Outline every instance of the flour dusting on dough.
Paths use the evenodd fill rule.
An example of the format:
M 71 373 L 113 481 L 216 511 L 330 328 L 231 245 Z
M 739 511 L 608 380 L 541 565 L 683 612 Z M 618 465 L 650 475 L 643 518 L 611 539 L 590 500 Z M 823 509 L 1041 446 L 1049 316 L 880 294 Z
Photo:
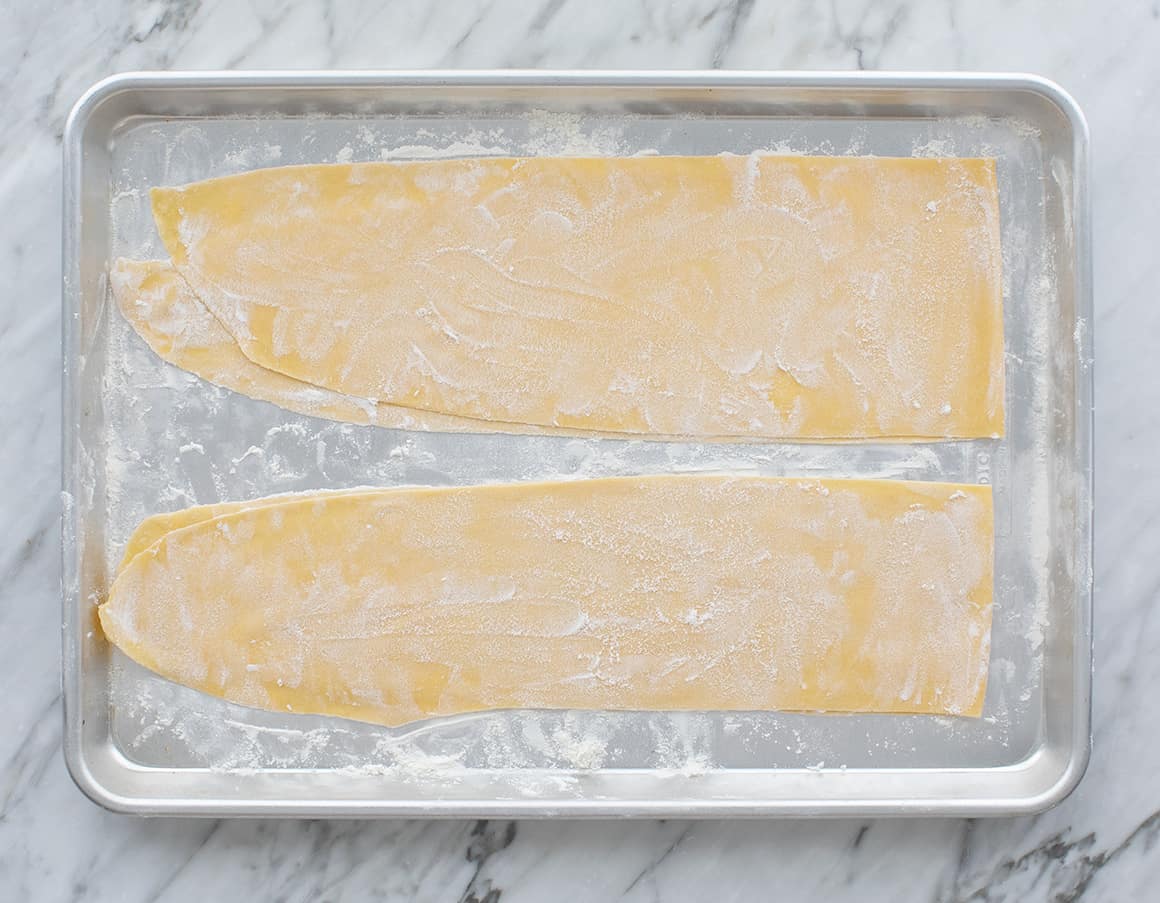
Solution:
M 128 654 L 169 677 L 231 700 L 268 709 L 332 714 L 394 726 L 430 717 L 494 708 L 897 711 L 978 715 L 985 683 L 991 597 L 991 493 L 943 484 L 787 480 L 732 476 L 676 476 L 432 490 L 334 492 L 194 510 L 125 564 L 100 612 L 107 635 Z
M 992 160 L 750 156 L 486 158 L 270 169 L 154 192 L 158 224 L 181 277 L 236 338 L 242 353 L 256 365 L 335 392 L 445 416 L 532 426 L 655 436 L 768 438 L 977 437 L 1003 432 L 1003 381 L 997 201 Z

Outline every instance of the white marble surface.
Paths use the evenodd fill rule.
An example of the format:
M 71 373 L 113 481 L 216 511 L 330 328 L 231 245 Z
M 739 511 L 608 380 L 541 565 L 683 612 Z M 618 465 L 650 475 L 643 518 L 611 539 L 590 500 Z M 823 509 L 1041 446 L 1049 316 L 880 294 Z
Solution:
M 470 2 L 215 0 L 133 3 L 126 0 L 0 1 L 0 385 L 0 516 L 0 684 L 6 693 L 6 728 L 0 731 L 0 899 L 29 901 L 246 899 L 315 900 L 766 899 L 993 901 L 1154 899 L 1160 868 L 1160 774 L 1154 766 L 1160 735 L 1153 689 L 1160 680 L 1160 555 L 1160 414 L 1160 368 L 1154 351 L 1160 324 L 1157 210 L 1160 206 L 1160 4 L 1150 0 L 1104 4 L 1050 0 L 675 2 L 572 0 Z M 1095 751 L 1087 777 L 1071 798 L 1043 816 L 1010 820 L 599 823 L 325 822 L 142 820 L 106 814 L 80 795 L 65 772 L 60 752 L 59 652 L 59 377 L 60 137 L 65 114 L 84 87 L 105 74 L 132 68 L 435 67 L 948 68 L 1034 71 L 1054 78 L 1075 94 L 1090 119 L 1094 140 L 1097 402 L 1097 499 Z

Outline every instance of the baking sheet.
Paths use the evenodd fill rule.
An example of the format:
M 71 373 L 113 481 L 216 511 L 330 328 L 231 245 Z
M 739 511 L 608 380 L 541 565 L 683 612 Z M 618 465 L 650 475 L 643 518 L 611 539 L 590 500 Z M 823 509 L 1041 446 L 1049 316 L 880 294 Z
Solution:
M 135 811 L 310 814 L 766 814 L 810 812 L 1019 811 L 1043 806 L 1067 790 L 1086 762 L 1090 581 L 1090 302 L 1086 287 L 1085 135 L 1077 111 L 1050 86 L 1031 80 L 976 77 L 496 75 L 144 76 L 122 78 L 82 105 L 70 124 L 66 308 L 66 632 L 67 758 L 82 787 L 108 805 Z M 272 165 L 498 154 L 711 154 L 720 152 L 961 156 L 993 156 L 998 160 L 1006 335 L 1008 436 L 1002 440 L 916 444 L 715 444 L 421 433 L 342 424 L 300 416 L 211 385 L 156 358 L 114 309 L 102 273 L 115 256 L 165 257 L 150 215 L 147 189 Z M 290 491 L 357 486 L 434 485 L 692 471 L 991 482 L 995 488 L 996 572 L 992 658 L 984 717 L 979 720 L 919 716 L 702 713 L 485 712 L 395 729 L 245 709 L 170 683 L 111 651 L 92 628 L 92 612 L 134 526 L 155 511 Z

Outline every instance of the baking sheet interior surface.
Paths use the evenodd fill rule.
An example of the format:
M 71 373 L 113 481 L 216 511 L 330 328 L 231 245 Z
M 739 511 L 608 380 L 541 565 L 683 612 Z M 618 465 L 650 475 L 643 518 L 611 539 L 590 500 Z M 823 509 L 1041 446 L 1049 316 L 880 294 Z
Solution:
M 707 444 L 393 431 L 308 418 L 232 393 L 161 362 L 106 301 L 86 361 L 85 382 L 101 387 L 80 435 L 83 481 L 93 491 L 78 500 L 81 524 L 103 523 L 104 532 L 80 538 L 100 547 L 105 586 L 135 525 L 146 515 L 193 505 L 294 491 L 367 485 L 445 485 L 694 471 L 981 482 L 994 484 L 996 559 L 992 659 L 984 715 L 980 720 L 920 716 L 733 713 L 494 712 L 428 722 L 394 730 L 318 717 L 281 715 L 234 706 L 166 681 L 110 650 L 106 667 L 112 743 L 124 757 L 142 767 L 242 770 L 339 769 L 390 775 L 401 781 L 457 780 L 483 769 L 502 771 L 516 788 L 525 773 L 532 793 L 536 769 L 560 769 L 551 792 L 568 794 L 568 774 L 593 769 L 649 769 L 693 775 L 721 768 L 981 768 L 1016 763 L 1041 742 L 1043 642 L 1048 629 L 1049 462 L 1070 450 L 1051 446 L 1047 373 L 1057 331 L 1055 249 L 1045 227 L 1042 148 L 1035 127 L 1019 121 L 988 118 L 878 119 L 738 118 L 527 111 L 362 119 L 345 117 L 182 119 L 136 118 L 125 121 L 112 143 L 109 259 L 165 257 L 150 212 L 148 190 L 271 165 L 478 155 L 792 153 L 997 157 L 1000 188 L 1009 426 L 1004 440 L 918 444 Z

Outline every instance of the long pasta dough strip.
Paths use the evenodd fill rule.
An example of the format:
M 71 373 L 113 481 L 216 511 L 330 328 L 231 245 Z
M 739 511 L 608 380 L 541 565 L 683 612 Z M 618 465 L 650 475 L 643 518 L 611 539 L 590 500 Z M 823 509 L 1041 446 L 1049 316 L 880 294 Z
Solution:
M 239 509 L 204 509 L 158 537 L 123 566 L 99 612 L 105 635 L 131 657 L 168 678 L 231 701 L 273 710 L 327 714 L 393 726 L 439 715 L 508 708 L 898 712 L 979 715 L 989 661 L 993 528 L 989 487 L 893 481 L 814 480 L 700 475 L 313 494 Z
M 254 171 L 151 193 L 155 218 L 174 265 L 251 362 L 342 395 L 475 420 L 646 435 L 831 439 L 977 437 L 1003 433 L 1003 355 L 997 186 L 993 160 L 766 156 L 744 157 L 506 158 L 284 167 Z

